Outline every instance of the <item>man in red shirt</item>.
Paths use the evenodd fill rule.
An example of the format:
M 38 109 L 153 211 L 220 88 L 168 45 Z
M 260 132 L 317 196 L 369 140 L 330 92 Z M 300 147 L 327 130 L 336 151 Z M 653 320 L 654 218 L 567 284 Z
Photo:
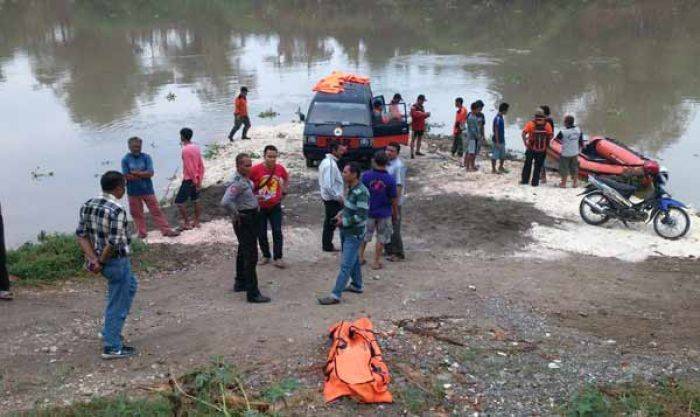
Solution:
M 522 138 L 526 148 L 526 157 L 522 173 L 521 184 L 526 185 L 530 182 L 530 176 L 532 171 L 531 186 L 536 187 L 539 185 L 541 172 L 543 167 L 546 156 L 546 151 L 553 136 L 553 129 L 546 119 L 544 111 L 539 107 L 536 112 L 533 120 L 527 122 L 522 132 Z M 533 161 L 534 163 L 534 172 L 532 172 Z
M 410 156 L 412 160 L 414 157 L 414 147 L 415 149 L 415 155 L 421 156 L 425 155 L 420 152 L 421 142 L 424 136 L 426 127 L 426 120 L 430 115 L 431 113 L 424 110 L 423 104 L 427 101 L 424 95 L 420 94 L 417 98 L 417 102 L 412 105 L 410 113 L 412 120 L 411 124 L 412 132 L 412 136 L 410 144 L 411 155 Z
M 234 102 L 235 107 L 234 111 L 235 121 L 234 125 L 228 137 L 228 139 L 232 142 L 235 134 L 242 125 L 244 126 L 242 133 L 242 139 L 252 139 L 246 135 L 251 125 L 248 113 L 247 102 L 247 97 L 248 89 L 244 85 L 240 90 L 240 93 L 237 97 Z
M 462 135 L 465 129 L 465 125 L 467 118 L 467 109 L 463 105 L 464 101 L 462 97 L 455 98 L 455 107 L 457 108 L 454 126 L 453 129 L 453 143 L 451 151 L 451 154 L 454 158 L 455 154 L 461 158 L 463 155 L 463 144 Z
M 264 161 L 252 167 L 249 177 L 254 186 L 254 192 L 258 198 L 260 209 L 259 245 L 263 256 L 259 264 L 263 265 L 270 262 L 271 256 L 267 235 L 269 221 L 272 229 L 274 259 L 273 264 L 280 269 L 285 267 L 282 258 L 283 240 L 282 231 L 282 200 L 287 193 L 289 181 L 289 174 L 283 165 L 277 163 L 278 151 L 274 145 L 267 145 L 264 149 Z

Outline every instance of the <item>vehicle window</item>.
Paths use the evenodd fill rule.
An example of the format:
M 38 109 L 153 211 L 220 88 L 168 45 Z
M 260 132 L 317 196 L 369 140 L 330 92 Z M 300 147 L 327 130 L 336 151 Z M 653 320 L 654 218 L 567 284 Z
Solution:
M 317 124 L 336 124 L 340 123 L 343 125 L 370 125 L 370 120 L 367 105 L 359 103 L 320 102 L 314 102 L 309 112 L 307 122 Z

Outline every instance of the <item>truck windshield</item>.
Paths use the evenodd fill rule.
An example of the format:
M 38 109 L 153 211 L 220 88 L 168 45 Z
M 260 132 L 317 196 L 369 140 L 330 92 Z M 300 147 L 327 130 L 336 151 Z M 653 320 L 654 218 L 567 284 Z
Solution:
M 309 112 L 307 122 L 314 124 L 326 124 L 359 125 L 369 126 L 370 122 L 369 113 L 367 105 L 359 103 L 327 102 L 314 102 Z

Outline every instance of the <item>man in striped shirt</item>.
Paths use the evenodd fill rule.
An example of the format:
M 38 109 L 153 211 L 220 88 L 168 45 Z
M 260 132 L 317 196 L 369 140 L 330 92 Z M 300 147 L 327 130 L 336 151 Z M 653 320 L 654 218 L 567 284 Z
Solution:
M 342 251 L 340 271 L 337 277 L 335 286 L 330 296 L 317 299 L 321 305 L 339 304 L 343 292 L 363 293 L 362 277 L 359 256 L 359 249 L 364 237 L 365 229 L 368 216 L 370 193 L 360 180 L 360 166 L 355 162 L 350 162 L 344 168 L 342 175 L 348 190 L 344 200 L 344 208 L 336 217 L 336 225 L 341 228 L 341 239 Z M 349 280 L 352 280 L 351 285 L 347 285 Z
M 130 256 L 130 239 L 127 229 L 127 212 L 117 201 L 124 196 L 126 183 L 124 175 L 116 171 L 108 171 L 101 178 L 102 195 L 89 200 L 80 208 L 79 224 L 76 230 L 77 241 L 86 257 L 86 266 L 89 271 L 102 274 L 108 282 L 107 300 L 102 335 L 104 340 L 103 359 L 113 359 L 130 357 L 136 354 L 136 349 L 122 344 L 122 330 L 137 290 L 137 281 L 131 270 Z

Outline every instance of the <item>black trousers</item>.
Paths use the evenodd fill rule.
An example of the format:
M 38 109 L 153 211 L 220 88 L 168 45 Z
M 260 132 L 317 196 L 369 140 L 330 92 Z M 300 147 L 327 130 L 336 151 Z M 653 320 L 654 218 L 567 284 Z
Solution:
M 269 259 L 271 256 L 267 233 L 269 223 L 272 229 L 273 250 L 274 258 L 275 260 L 283 258 L 282 212 L 281 203 L 271 208 L 265 209 L 261 209 L 260 213 L 259 244 L 263 257 Z
M 322 250 L 333 250 L 333 237 L 336 226 L 335 223 L 335 217 L 342 208 L 342 204 L 338 201 L 333 200 L 329 201 L 324 200 L 325 216 L 322 235 Z
M 528 149 L 525 155 L 525 161 L 522 172 L 521 182 L 524 184 L 530 183 L 530 176 L 532 172 L 531 186 L 538 186 L 540 180 L 541 172 L 543 168 L 546 156 L 546 152 L 535 152 Z M 534 173 L 532 168 L 534 162 Z
M 6 250 L 4 236 L 4 223 L 1 211 L 0 212 L 0 291 L 9 291 L 10 285 L 9 277 L 6 265 Z
M 248 116 L 236 116 L 235 119 L 234 125 L 228 137 L 232 139 L 235 134 L 243 124 L 244 127 L 242 133 L 242 137 L 247 137 L 247 133 L 251 125 L 250 120 Z
M 246 289 L 248 299 L 259 295 L 258 282 L 256 270 L 258 259 L 258 249 L 257 245 L 259 226 L 259 215 L 257 210 L 243 210 L 239 212 L 240 214 L 240 222 L 234 224 L 234 230 L 239 242 L 236 261 L 236 267 L 235 288 Z

